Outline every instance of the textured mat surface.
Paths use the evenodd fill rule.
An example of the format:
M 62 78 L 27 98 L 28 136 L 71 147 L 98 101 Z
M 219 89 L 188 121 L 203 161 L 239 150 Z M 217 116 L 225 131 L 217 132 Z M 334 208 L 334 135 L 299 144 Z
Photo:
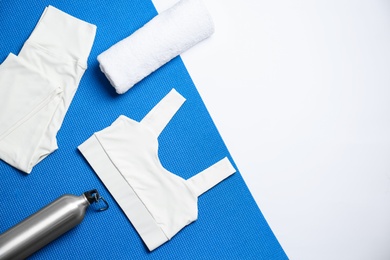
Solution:
M 10 52 L 17 54 L 36 24 L 46 5 L 52 5 L 76 17 L 97 25 L 97 36 L 88 62 L 89 67 L 83 77 L 78 90 L 65 118 L 64 123 L 57 137 L 59 149 L 36 166 L 29 176 L 0 161 L 0 233 L 4 231 L 63 194 L 68 193 L 78 195 L 89 189 L 97 188 L 110 204 L 110 210 L 103 212 L 96 212 L 90 207 L 83 222 L 79 225 L 32 256 L 31 259 L 141 259 L 145 258 L 158 259 L 287 259 L 285 254 L 253 199 L 239 172 L 235 174 L 199 198 L 199 219 L 185 228 L 169 241 L 154 251 L 149 252 L 132 226 L 81 154 L 77 151 L 77 147 L 95 132 L 108 127 L 121 113 L 138 121 L 163 97 L 173 88 L 177 89 L 187 100 L 159 137 L 159 156 L 164 167 L 186 179 L 206 168 L 226 155 L 233 161 L 189 75 L 180 58 L 176 58 L 138 84 L 124 95 L 117 95 L 99 69 L 96 56 L 118 41 L 129 35 L 157 14 L 150 0 L 116 1 L 43 1 L 0 0 L 0 63 Z

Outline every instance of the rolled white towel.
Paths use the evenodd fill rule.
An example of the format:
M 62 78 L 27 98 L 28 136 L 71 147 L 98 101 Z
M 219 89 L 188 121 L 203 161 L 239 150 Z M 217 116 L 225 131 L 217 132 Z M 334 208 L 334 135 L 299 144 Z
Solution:
M 212 20 L 206 8 L 200 0 L 181 0 L 172 7 L 158 15 L 128 37 L 120 41 L 102 53 L 97 58 L 99 62 L 101 71 L 104 73 L 118 94 L 124 93 L 134 85 L 154 71 L 178 55 L 210 36 L 214 32 L 214 28 Z

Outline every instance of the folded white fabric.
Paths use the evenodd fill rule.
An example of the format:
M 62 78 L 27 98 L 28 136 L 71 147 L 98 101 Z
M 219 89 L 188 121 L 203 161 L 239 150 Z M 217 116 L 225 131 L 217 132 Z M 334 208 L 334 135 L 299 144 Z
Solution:
M 118 94 L 124 93 L 134 85 L 154 71 L 175 57 L 208 37 L 214 32 L 214 28 L 212 20 L 206 8 L 200 0 L 182 0 L 170 8 L 155 17 L 146 24 L 131 35 L 116 44 L 98 56 L 101 71 L 104 73 Z
M 30 173 L 33 167 L 57 148 L 56 135 L 60 128 L 66 113 L 76 91 L 80 80 L 86 69 L 87 61 L 96 34 L 96 26 L 76 18 L 57 9 L 52 6 L 48 6 L 43 13 L 36 27 L 17 56 L 11 53 L 0 66 L 0 159 L 22 171 Z

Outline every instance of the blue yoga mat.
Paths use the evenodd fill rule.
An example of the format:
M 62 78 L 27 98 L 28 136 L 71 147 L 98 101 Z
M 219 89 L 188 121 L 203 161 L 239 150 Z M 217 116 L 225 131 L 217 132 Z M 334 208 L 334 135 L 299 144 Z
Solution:
M 183 95 L 187 100 L 159 137 L 159 157 L 165 168 L 187 179 L 226 156 L 233 161 L 197 90 L 179 56 L 143 80 L 123 95 L 117 95 L 98 67 L 97 55 L 142 26 L 158 13 L 150 0 L 116 1 L 92 0 L 66 1 L 41 1 L 0 0 L 0 63 L 10 52 L 17 54 L 35 26 L 45 7 L 51 5 L 78 18 L 97 25 L 97 34 L 88 64 L 88 69 L 84 75 L 57 137 L 59 149 L 38 164 L 29 176 L 0 161 L 0 234 L 63 194 L 68 193 L 78 195 L 95 187 L 110 204 L 109 211 L 97 212 L 90 206 L 82 223 L 33 255 L 31 259 L 237 259 L 286 259 L 287 257 L 260 211 L 239 172 L 224 181 L 200 197 L 198 202 L 199 212 L 198 220 L 186 227 L 165 244 L 150 253 L 133 227 L 108 191 L 76 148 L 94 133 L 110 125 L 121 113 L 138 121 L 173 88 Z

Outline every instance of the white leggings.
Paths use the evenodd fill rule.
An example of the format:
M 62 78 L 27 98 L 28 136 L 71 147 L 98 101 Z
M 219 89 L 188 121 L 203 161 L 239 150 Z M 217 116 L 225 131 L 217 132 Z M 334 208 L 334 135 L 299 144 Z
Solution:
M 87 66 L 87 60 L 96 34 L 96 26 L 73 17 L 49 5 L 44 11 L 36 27 L 22 48 L 18 56 L 10 53 L 0 67 L 0 158 L 9 164 L 29 174 L 34 166 L 57 148 L 56 135 L 62 124 L 63 120 Z

